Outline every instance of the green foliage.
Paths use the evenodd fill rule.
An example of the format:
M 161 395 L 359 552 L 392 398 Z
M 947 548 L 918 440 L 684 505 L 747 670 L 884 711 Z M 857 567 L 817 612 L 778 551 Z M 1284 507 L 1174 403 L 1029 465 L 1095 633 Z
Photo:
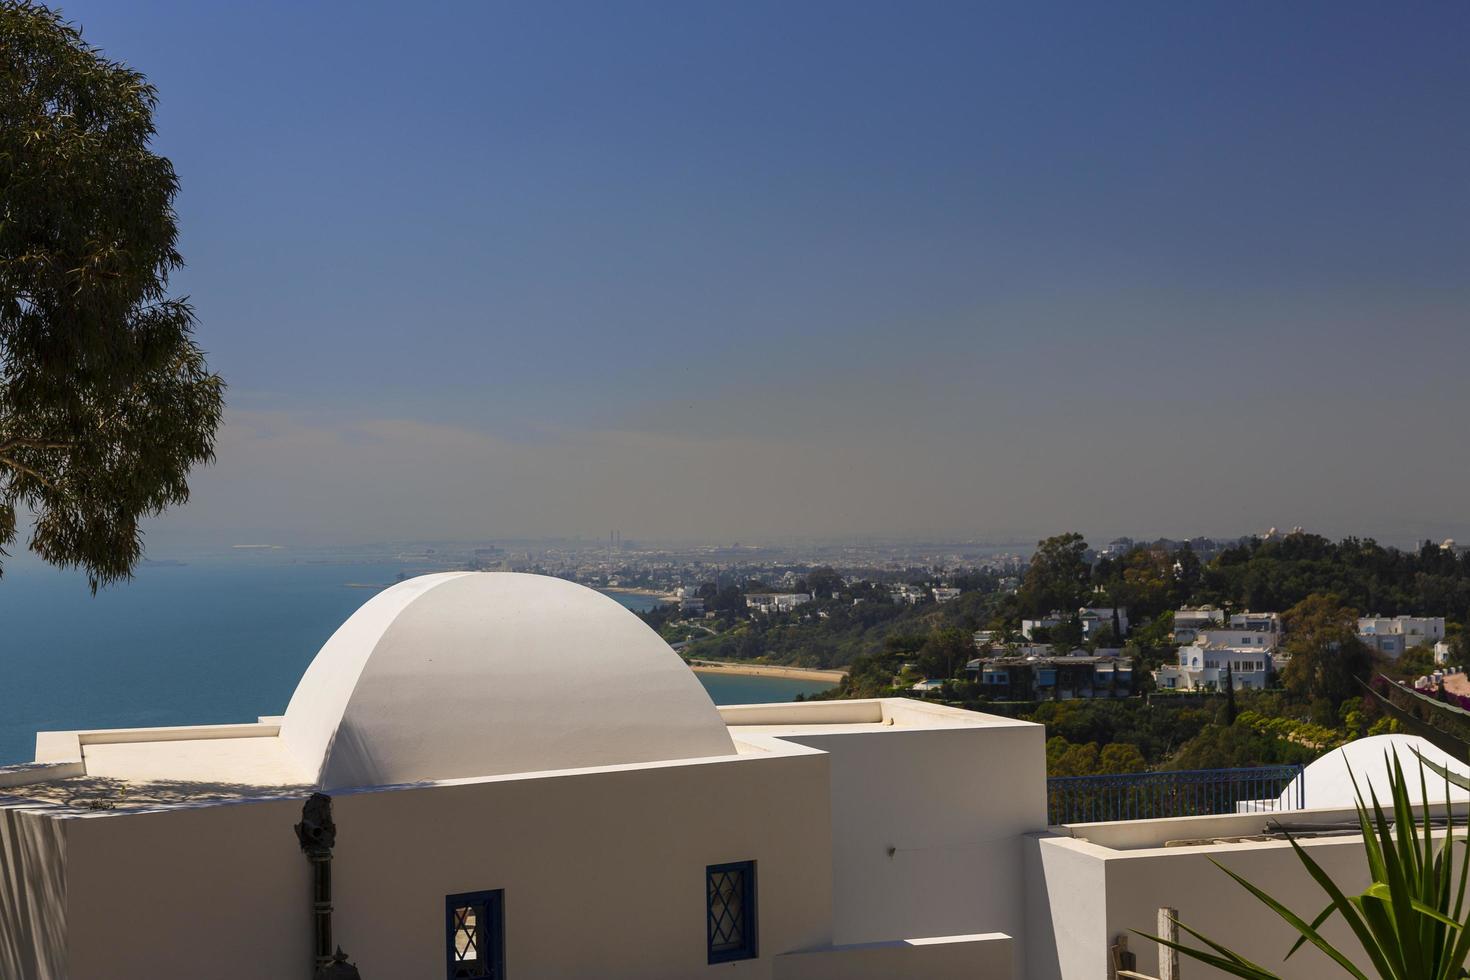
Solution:
M 977 653 L 971 639 L 974 631 L 989 623 L 994 614 L 995 593 L 967 592 L 950 602 L 900 606 L 889 601 L 885 591 L 877 594 L 866 593 L 856 605 L 846 594 L 840 599 L 808 602 L 790 613 L 737 620 L 722 633 L 695 640 L 685 652 L 690 657 L 717 659 L 759 659 L 764 662 L 811 667 L 851 666 L 854 675 L 867 672 L 860 660 L 877 657 L 892 660 L 890 641 L 903 636 L 903 660 L 924 660 L 926 676 L 938 678 L 955 676 Z
M 1425 645 L 1420 645 L 1408 649 L 1396 660 L 1384 665 L 1384 672 L 1397 679 L 1411 679 L 1430 674 L 1437 668 L 1432 647 Z
M 1300 745 L 1318 752 L 1338 747 L 1359 736 L 1356 732 L 1340 730 L 1287 717 L 1270 717 L 1248 710 L 1240 713 L 1235 723 L 1255 732 Z
M 1101 752 L 1114 745 L 1129 747 L 1138 752 L 1142 764 L 1122 771 L 1139 771 L 1157 766 L 1198 735 L 1210 722 L 1212 711 L 1192 705 L 1170 706 L 1149 705 L 1137 699 L 1128 701 L 1086 700 L 1043 702 L 1023 718 L 1045 725 L 1049 736 L 1060 737 L 1069 743 L 1082 745 L 1093 743 L 1104 747 Z
M 1203 570 L 1200 586 L 1194 593 L 1194 600 L 1260 610 L 1285 610 L 1314 594 L 1336 594 L 1345 605 L 1383 615 L 1406 614 L 1444 616 L 1461 622 L 1470 616 L 1470 559 L 1427 542 L 1419 550 L 1406 552 L 1384 547 L 1369 539 L 1346 538 L 1336 544 L 1317 535 L 1298 533 L 1267 541 L 1255 539 L 1223 552 Z
M 1177 770 L 1232 768 L 1309 762 L 1318 754 L 1314 749 L 1280 739 L 1271 734 L 1262 734 L 1243 724 L 1227 725 L 1209 724 L 1168 760 L 1165 768 Z
M 1071 532 L 1041 540 L 1030 561 L 1018 598 L 1021 614 L 1039 616 L 1056 609 L 1073 610 L 1079 607 L 1088 589 L 1091 571 L 1084 557 L 1087 549 L 1086 541 L 1079 533 Z
M 1074 744 L 1059 736 L 1053 736 L 1046 742 L 1047 776 L 1078 776 L 1140 772 L 1148 769 L 1147 764 L 1137 746 L 1126 743 L 1110 743 L 1099 748 L 1097 743 Z
M 1467 876 L 1470 872 L 1470 826 L 1461 831 L 1452 804 L 1445 803 L 1446 838 L 1437 844 L 1427 811 L 1422 821 L 1413 812 L 1402 766 L 1395 755 L 1391 766 L 1389 807 L 1386 811 L 1370 788 L 1370 801 L 1365 803 L 1359 790 L 1357 813 L 1371 884 L 1360 894 L 1348 896 L 1294 838 L 1289 841 L 1300 863 L 1328 898 L 1327 906 L 1309 921 L 1243 877 L 1215 861 L 1218 867 L 1289 924 L 1300 937 L 1286 954 L 1287 959 L 1308 942 L 1320 950 L 1348 976 L 1366 980 L 1371 975 L 1355 965 L 1344 950 L 1330 943 L 1318 930 L 1336 914 L 1346 922 L 1374 975 L 1385 980 L 1450 980 L 1466 976 L 1466 963 L 1470 956 L 1470 909 L 1465 904 Z M 1276 980 L 1281 975 L 1249 960 L 1180 922 L 1180 928 L 1208 948 L 1200 948 L 1158 937 L 1147 937 L 1228 975 L 1256 980 Z M 1424 799 L 1427 780 L 1421 767 L 1418 780 Z
M 1335 595 L 1312 594 L 1287 611 L 1283 617 L 1288 633 L 1284 648 L 1291 657 L 1281 675 L 1282 683 L 1295 697 L 1328 703 L 1332 717 L 1342 702 L 1358 693 L 1358 686 L 1369 674 L 1372 664 L 1371 653 L 1357 636 L 1357 611 L 1343 605 Z
M 1102 560 L 1092 571 L 1092 585 L 1103 588 L 1112 601 L 1128 609 L 1131 617 L 1139 621 L 1160 616 L 1178 607 L 1189 597 L 1189 587 L 1174 571 L 1177 552 L 1172 554 L 1161 549 L 1136 547 L 1119 557 Z M 1193 569 L 1198 570 L 1199 560 L 1189 551 Z
M 51 563 L 84 569 L 93 587 L 129 576 L 143 553 L 139 520 L 188 499 L 187 474 L 194 465 L 209 461 L 222 408 L 222 381 L 208 369 L 192 338 L 193 312 L 187 302 L 167 295 L 169 273 L 180 265 L 173 202 L 178 183 L 169 160 L 150 151 L 156 93 L 140 73 L 103 57 L 55 13 L 39 5 L 0 3 L 0 352 L 0 548 L 15 541 L 18 510 L 34 514 L 29 548 Z

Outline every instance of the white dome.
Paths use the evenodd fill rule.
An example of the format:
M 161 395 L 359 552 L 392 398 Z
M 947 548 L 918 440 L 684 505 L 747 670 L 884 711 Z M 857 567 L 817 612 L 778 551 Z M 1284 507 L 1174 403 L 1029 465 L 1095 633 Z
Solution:
M 428 575 L 401 582 L 371 598 L 334 633 L 309 665 L 287 708 L 279 736 L 288 755 L 325 789 L 389 784 L 723 755 L 735 752 L 722 719 L 697 678 L 651 628 L 609 596 L 561 579 L 528 574 L 459 572 Z
M 1390 734 L 1354 740 L 1308 764 L 1300 775 L 1290 783 L 1280 798 L 1283 803 L 1293 806 L 1303 789 L 1306 808 L 1354 808 L 1358 790 L 1371 809 L 1372 793 L 1386 809 L 1391 807 L 1390 773 L 1395 756 L 1405 774 L 1410 802 L 1445 802 L 1448 787 L 1450 800 L 1463 801 L 1470 797 L 1470 793 L 1454 786 L 1447 787 L 1445 780 L 1425 767 L 1422 788 L 1420 780 L 1420 756 L 1454 773 L 1470 776 L 1470 767 L 1421 737 L 1407 734 Z

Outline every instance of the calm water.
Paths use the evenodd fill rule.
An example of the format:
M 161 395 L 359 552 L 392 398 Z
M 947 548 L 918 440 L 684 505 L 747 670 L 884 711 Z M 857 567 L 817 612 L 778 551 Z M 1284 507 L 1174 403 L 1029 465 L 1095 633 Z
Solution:
M 31 760 L 37 730 L 128 727 L 253 721 L 259 715 L 281 714 L 306 664 L 338 625 L 385 583 L 436 569 L 405 564 L 284 562 L 251 556 L 179 565 L 148 565 L 128 584 L 91 596 L 79 575 L 13 563 L 0 584 L 0 764 Z M 821 689 L 821 685 L 783 679 L 701 676 L 714 701 L 723 704 L 786 700 Z M 644 608 L 655 599 L 625 594 L 613 596 L 632 608 Z

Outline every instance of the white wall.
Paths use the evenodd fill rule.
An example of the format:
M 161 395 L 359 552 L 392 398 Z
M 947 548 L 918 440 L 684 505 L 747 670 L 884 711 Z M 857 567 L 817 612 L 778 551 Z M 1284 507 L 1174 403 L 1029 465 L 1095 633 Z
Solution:
M 444 895 L 489 889 L 505 889 L 506 968 L 518 980 L 582 977 L 683 978 L 707 971 L 705 869 L 712 864 L 744 860 L 757 861 L 760 959 L 723 964 L 719 975 L 732 978 L 769 978 L 775 954 L 829 944 L 832 900 L 827 759 L 814 755 L 757 758 L 343 796 L 333 800 L 339 829 L 336 872 L 341 940 L 370 978 L 423 977 L 444 958 Z
M 1159 906 L 1176 907 L 1181 920 L 1291 980 L 1313 980 L 1338 975 L 1331 963 L 1315 949 L 1303 949 L 1283 964 L 1283 958 L 1297 936 L 1289 926 L 1211 863 L 1212 857 L 1260 886 L 1309 920 L 1326 905 L 1326 897 L 1302 868 L 1286 841 L 1127 850 L 1116 850 L 1079 838 L 1039 835 L 1028 858 L 1028 979 L 1040 980 L 1107 980 L 1107 950 L 1120 934 L 1127 934 L 1142 973 L 1156 974 L 1157 945 L 1131 932 L 1155 933 Z M 1361 840 L 1353 837 L 1311 839 L 1302 843 L 1349 895 L 1367 885 Z M 1220 974 L 1185 959 L 1182 964 L 1182 980 L 1207 980 Z M 1326 927 L 1323 934 L 1351 949 L 1355 942 L 1340 921 Z M 1181 839 L 1193 832 L 1186 821 L 1177 821 Z
M 707 970 L 705 868 L 738 859 L 757 861 L 759 958 L 720 966 L 724 978 L 769 978 L 776 954 L 830 945 L 832 883 L 827 757 L 798 748 L 789 756 L 766 755 L 421 786 L 333 797 L 338 833 L 334 864 L 335 938 L 369 978 L 440 976 L 445 957 L 445 897 L 450 894 L 504 888 L 507 968 L 518 980 L 577 977 L 684 978 Z M 71 972 L 36 976 L 143 978 L 207 975 L 232 980 L 307 980 L 311 974 L 310 870 L 293 833 L 302 801 L 289 799 L 163 811 L 119 811 L 46 823 L 64 827 L 69 849 L 67 931 Z
M 1052 838 L 1050 834 L 1029 835 L 1023 843 L 1025 876 L 1024 901 L 1026 912 L 1023 949 L 1028 980 L 1078 980 L 1093 977 L 1094 960 L 1098 950 L 1107 951 L 1106 923 L 1097 907 L 1099 897 L 1106 894 L 1105 866 L 1091 855 L 1067 848 L 1041 846 Z
M 56 821 L 65 828 L 70 856 L 67 867 L 69 967 L 70 978 L 153 978 L 207 975 L 228 979 L 310 978 L 309 868 L 291 828 L 300 819 L 301 800 L 287 800 L 159 811 L 107 812 Z
M 976 728 L 782 736 L 830 753 L 832 778 L 832 828 L 834 880 L 834 942 L 846 944 L 885 940 L 898 937 L 1000 932 L 1019 937 L 1024 923 L 1022 837 L 1046 825 L 1044 727 L 996 719 L 996 725 Z M 1016 957 L 1016 977 L 1025 975 L 1020 955 Z

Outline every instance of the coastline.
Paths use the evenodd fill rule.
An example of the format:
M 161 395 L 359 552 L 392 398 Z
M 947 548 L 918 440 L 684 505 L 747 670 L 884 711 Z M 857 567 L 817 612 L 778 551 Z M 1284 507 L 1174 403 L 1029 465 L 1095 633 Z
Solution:
M 689 664 L 692 670 L 697 673 L 722 674 L 761 677 L 777 677 L 825 682 L 835 685 L 845 678 L 847 671 L 843 669 L 822 669 L 769 665 L 735 663 L 703 660 L 690 660 Z
M 647 588 L 614 586 L 600 586 L 595 589 L 604 593 L 616 592 L 625 594 L 645 596 L 659 599 L 666 602 L 677 602 L 680 598 L 675 594 Z

